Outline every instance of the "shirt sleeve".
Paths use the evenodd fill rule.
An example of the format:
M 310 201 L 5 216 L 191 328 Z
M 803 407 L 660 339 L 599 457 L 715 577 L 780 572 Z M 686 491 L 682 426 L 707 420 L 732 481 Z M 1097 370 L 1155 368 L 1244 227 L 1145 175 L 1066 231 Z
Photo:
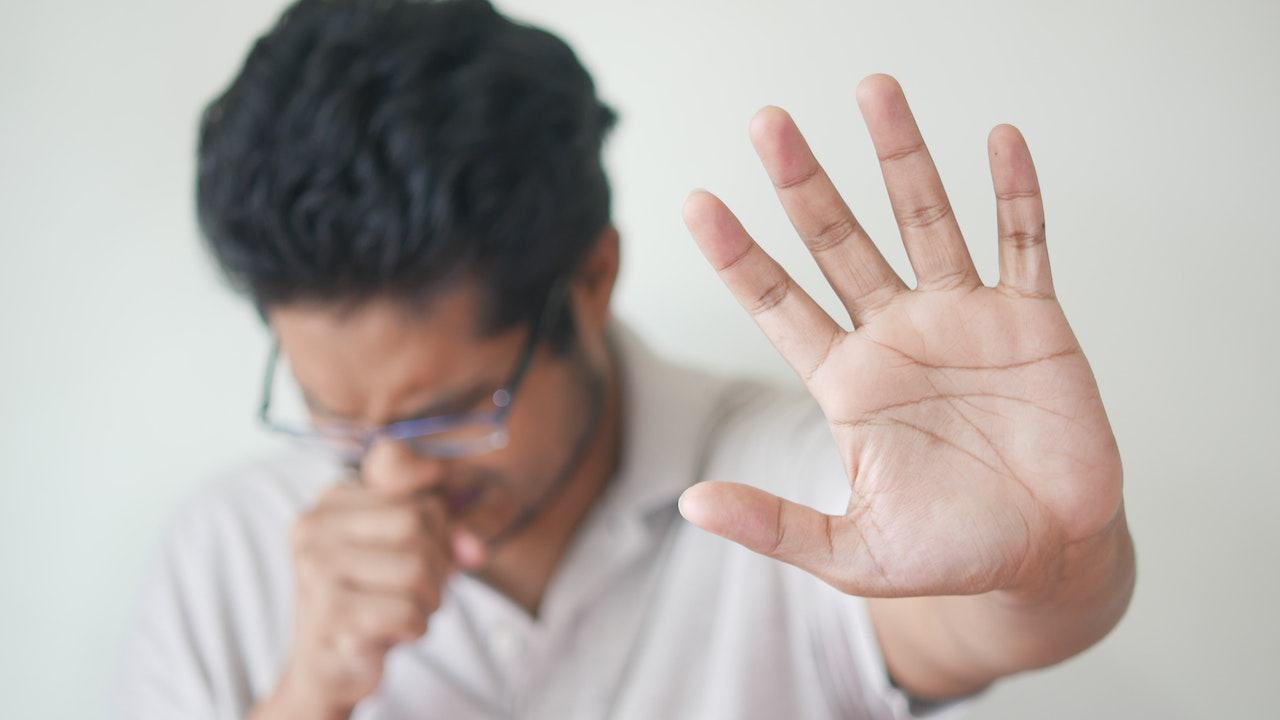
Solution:
M 860 710 L 869 717 L 887 720 L 954 720 L 965 716 L 978 695 L 972 695 L 943 702 L 928 702 L 915 698 L 892 682 L 864 598 L 845 595 L 832 589 L 831 596 L 832 612 L 817 643 L 823 646 L 817 652 L 831 661 L 830 681 L 838 686 L 843 678 L 856 678 L 862 703 Z
M 198 576 L 200 564 L 191 555 L 201 544 L 202 529 L 198 524 L 184 523 L 172 518 L 163 534 L 163 540 L 152 553 L 140 594 L 131 619 L 113 689 L 114 716 L 122 720 L 142 720 L 166 718 L 212 719 L 216 717 L 210 683 L 210 670 L 204 663 L 197 617 L 204 615 L 204 584 Z
M 273 610 L 288 578 L 287 555 L 273 547 L 287 542 L 278 522 L 264 518 L 278 513 L 269 493 L 245 491 L 252 483 L 229 484 L 215 480 L 198 489 L 172 513 L 150 560 L 126 636 L 115 678 L 112 697 L 114 716 L 123 720 L 224 720 L 243 720 L 257 699 L 270 690 L 277 674 L 288 628 L 287 617 Z

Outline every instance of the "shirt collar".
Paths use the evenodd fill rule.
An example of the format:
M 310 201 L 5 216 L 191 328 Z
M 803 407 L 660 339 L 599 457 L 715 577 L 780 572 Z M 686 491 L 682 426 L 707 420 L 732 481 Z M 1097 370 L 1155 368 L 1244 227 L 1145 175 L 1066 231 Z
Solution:
M 660 355 L 626 321 L 612 315 L 606 327 L 606 336 L 618 359 L 621 396 L 622 443 L 617 471 L 601 503 L 612 513 L 640 518 L 660 509 L 673 507 L 684 489 L 699 480 L 712 432 L 720 417 L 728 381 L 697 368 L 672 361 Z

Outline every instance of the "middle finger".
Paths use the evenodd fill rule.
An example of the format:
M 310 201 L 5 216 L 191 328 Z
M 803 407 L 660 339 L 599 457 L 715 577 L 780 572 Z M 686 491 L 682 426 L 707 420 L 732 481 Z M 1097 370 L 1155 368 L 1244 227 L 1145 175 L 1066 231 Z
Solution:
M 777 195 L 794 227 L 812 254 L 856 325 L 862 324 L 873 311 L 907 288 L 881 254 L 845 202 L 816 158 L 789 114 L 777 107 L 766 107 L 756 114 L 749 126 L 752 142 L 775 188 Z
M 857 98 L 880 163 L 886 187 L 904 245 L 921 289 L 943 289 L 953 287 L 973 287 L 981 284 L 936 168 L 900 86 L 891 76 L 871 75 L 858 84 Z

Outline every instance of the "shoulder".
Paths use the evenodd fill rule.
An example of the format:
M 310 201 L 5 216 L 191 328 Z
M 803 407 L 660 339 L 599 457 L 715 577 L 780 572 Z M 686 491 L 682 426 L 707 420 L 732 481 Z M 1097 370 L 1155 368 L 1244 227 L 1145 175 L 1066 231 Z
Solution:
M 273 612 L 272 605 L 283 601 L 291 583 L 289 533 L 294 522 L 340 475 L 323 461 L 291 449 L 261 456 L 231 465 L 203 479 L 184 494 L 165 519 L 152 550 L 150 566 L 144 586 L 144 602 L 171 605 L 174 617 L 192 619 L 206 614 L 210 623 L 222 624 L 225 607 L 254 608 L 254 612 Z
M 242 716 L 252 699 L 270 690 L 285 650 L 291 582 L 287 533 L 293 521 L 338 475 L 319 460 L 290 449 L 239 463 L 199 481 L 170 512 L 151 555 L 150 566 L 137 599 L 115 682 L 115 701 L 121 716 L 177 717 Z
M 324 460 L 293 449 L 287 449 L 255 457 L 226 467 L 200 481 L 182 497 L 169 516 L 165 533 L 168 540 L 198 539 L 210 535 L 257 533 L 273 530 L 285 525 L 317 500 L 322 492 L 341 477 L 340 470 Z
M 261 456 L 232 465 L 203 479 L 183 495 L 165 519 L 153 550 L 145 593 L 168 603 L 208 608 L 212 613 L 218 603 L 270 602 L 287 589 L 289 562 L 289 531 L 295 519 L 315 502 L 324 489 L 341 478 L 338 470 L 322 460 L 291 449 Z

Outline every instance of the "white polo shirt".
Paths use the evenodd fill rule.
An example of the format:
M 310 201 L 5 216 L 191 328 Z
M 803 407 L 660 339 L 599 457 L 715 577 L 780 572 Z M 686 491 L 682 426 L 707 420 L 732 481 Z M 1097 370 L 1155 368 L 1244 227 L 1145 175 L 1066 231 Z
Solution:
M 843 512 L 850 490 L 824 416 L 803 388 L 718 376 L 659 357 L 621 320 L 613 318 L 607 331 L 622 364 L 623 442 L 619 470 L 575 534 L 546 591 L 537 619 L 487 585 L 466 575 L 454 575 L 424 637 L 391 649 L 380 689 L 357 706 L 353 720 L 419 720 L 427 718 L 627 718 L 955 718 L 959 703 L 913 714 L 905 695 L 891 685 L 863 599 L 843 594 L 805 573 L 699 530 L 682 519 L 675 504 L 684 487 L 709 478 L 749 483 L 829 512 Z M 289 648 L 293 596 L 288 529 L 342 471 L 327 460 L 290 451 L 240 469 L 206 485 L 174 513 L 143 591 L 117 680 L 116 714 L 129 719 L 242 718 L 276 686 Z

